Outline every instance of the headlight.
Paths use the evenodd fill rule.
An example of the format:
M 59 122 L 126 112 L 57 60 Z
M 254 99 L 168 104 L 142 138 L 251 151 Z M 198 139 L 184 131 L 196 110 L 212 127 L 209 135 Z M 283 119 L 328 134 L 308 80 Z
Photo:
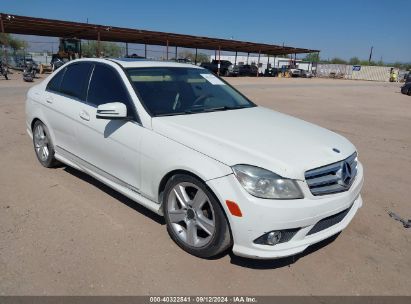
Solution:
M 270 199 L 299 199 L 304 197 L 295 180 L 284 178 L 270 171 L 258 167 L 247 165 L 234 165 L 232 168 L 237 179 L 247 192 L 256 197 Z

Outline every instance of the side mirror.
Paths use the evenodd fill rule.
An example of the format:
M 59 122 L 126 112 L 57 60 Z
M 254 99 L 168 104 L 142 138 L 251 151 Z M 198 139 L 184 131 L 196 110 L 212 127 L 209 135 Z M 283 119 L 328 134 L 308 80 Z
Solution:
M 99 105 L 97 108 L 96 118 L 99 119 L 123 119 L 127 118 L 127 108 L 125 104 L 123 103 L 118 102 L 114 102 L 112 103 L 108 103 Z

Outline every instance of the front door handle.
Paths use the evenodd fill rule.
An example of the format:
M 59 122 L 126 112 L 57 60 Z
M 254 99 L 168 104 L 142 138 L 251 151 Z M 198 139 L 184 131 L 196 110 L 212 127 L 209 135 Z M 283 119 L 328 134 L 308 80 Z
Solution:
M 79 114 L 80 118 L 86 121 L 89 121 L 90 120 L 90 116 L 86 111 L 82 110 Z

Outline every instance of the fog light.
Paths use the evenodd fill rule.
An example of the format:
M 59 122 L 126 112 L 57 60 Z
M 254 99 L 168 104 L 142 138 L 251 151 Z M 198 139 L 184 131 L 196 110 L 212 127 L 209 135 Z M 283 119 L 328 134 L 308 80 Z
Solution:
M 268 232 L 266 239 L 266 244 L 269 245 L 274 245 L 280 242 L 281 238 L 281 232 L 279 231 L 273 231 L 269 233 Z
M 280 243 L 284 243 L 290 241 L 301 228 L 292 228 L 290 229 L 289 229 L 273 231 L 268 232 L 262 235 L 253 241 L 253 243 L 263 245 L 273 246 Z

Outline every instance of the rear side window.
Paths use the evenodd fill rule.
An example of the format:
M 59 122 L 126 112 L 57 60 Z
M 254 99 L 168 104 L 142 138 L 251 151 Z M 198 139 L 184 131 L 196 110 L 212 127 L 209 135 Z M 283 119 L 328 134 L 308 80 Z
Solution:
M 130 105 L 129 96 L 122 79 L 121 79 L 116 71 L 109 67 L 101 64 L 96 64 L 92 76 L 90 83 L 87 100 L 87 103 L 94 106 L 98 106 L 102 104 L 114 102 L 120 102 L 126 104 L 129 114 L 130 112 Z
M 47 85 L 46 90 L 53 92 L 59 92 L 60 88 L 61 81 L 63 77 L 65 70 L 66 69 L 63 69 L 57 73 L 49 82 Z
M 77 98 L 81 100 L 85 100 L 87 85 L 88 85 L 91 67 L 91 63 L 78 63 L 67 66 L 60 88 L 60 92 L 69 96 Z

